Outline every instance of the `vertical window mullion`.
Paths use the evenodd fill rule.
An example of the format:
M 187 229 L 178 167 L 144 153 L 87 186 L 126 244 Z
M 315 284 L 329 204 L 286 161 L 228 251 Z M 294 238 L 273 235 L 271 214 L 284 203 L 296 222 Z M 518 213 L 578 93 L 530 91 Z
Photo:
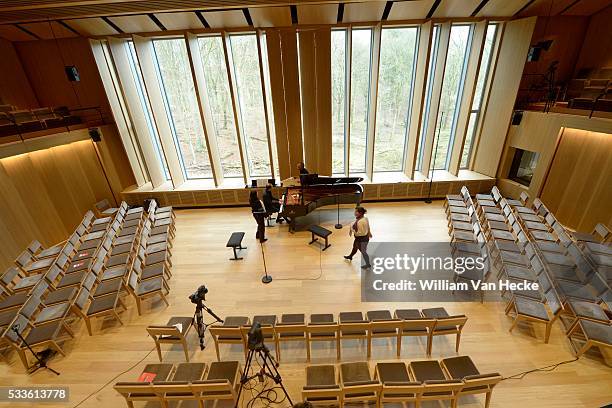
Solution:
M 366 175 L 371 181 L 373 177 L 374 148 L 375 144 L 376 116 L 377 107 L 379 72 L 381 35 L 381 26 L 380 24 L 372 29 L 370 68 L 369 96 L 368 99 L 368 120 L 366 140 Z

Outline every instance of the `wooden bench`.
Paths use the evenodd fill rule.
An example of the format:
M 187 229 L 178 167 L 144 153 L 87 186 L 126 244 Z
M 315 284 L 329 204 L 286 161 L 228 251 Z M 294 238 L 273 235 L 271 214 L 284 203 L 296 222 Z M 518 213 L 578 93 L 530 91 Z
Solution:
M 239 250 L 246 249 L 246 247 L 242 247 L 242 241 L 244 237 L 245 233 L 243 232 L 233 232 L 230 237 L 226 245 L 226 247 L 231 247 L 233 250 L 234 257 L 229 259 L 232 260 L 242 260 L 243 258 L 237 256 L 237 249 Z
M 312 235 L 312 239 L 309 243 L 309 245 L 317 241 L 319 239 L 316 237 L 322 237 L 325 241 L 325 245 L 322 250 L 326 250 L 331 244 L 328 243 L 328 238 L 332 233 L 332 231 L 317 225 L 312 225 L 308 227 L 308 231 L 310 231 Z

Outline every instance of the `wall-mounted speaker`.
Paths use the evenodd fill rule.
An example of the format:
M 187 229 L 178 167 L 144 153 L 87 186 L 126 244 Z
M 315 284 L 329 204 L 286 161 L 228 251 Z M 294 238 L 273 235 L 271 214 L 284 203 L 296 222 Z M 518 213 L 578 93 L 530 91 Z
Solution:
M 89 131 L 89 135 L 94 142 L 100 142 L 102 138 L 102 134 L 99 128 L 89 128 L 88 133 Z
M 513 126 L 517 126 L 521 123 L 523 115 L 523 111 L 521 110 L 516 110 L 518 111 L 514 111 L 513 114 L 511 123 Z
M 69 81 L 74 82 L 79 82 L 80 78 L 78 70 L 75 66 L 65 66 L 65 72 L 67 77 Z

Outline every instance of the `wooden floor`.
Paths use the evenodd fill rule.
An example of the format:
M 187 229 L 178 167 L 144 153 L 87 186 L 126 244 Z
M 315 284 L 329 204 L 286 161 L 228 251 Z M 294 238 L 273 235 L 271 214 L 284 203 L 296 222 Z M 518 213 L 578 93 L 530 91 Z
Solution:
M 153 342 L 144 330 L 148 324 L 164 324 L 170 316 L 191 316 L 194 307 L 187 298 L 199 285 L 206 284 L 210 290 L 205 303 L 220 316 L 295 313 L 337 313 L 343 311 L 430 307 L 440 305 L 408 303 L 396 304 L 374 303 L 366 304 L 360 302 L 360 273 L 358 262 L 346 263 L 342 258 L 350 246 L 347 226 L 353 212 L 348 208 L 341 211 L 342 230 L 333 230 L 335 210 L 322 210 L 314 216 L 334 232 L 331 238 L 332 247 L 321 253 L 316 245 L 308 245 L 311 236 L 307 232 L 289 233 L 286 225 L 267 228 L 269 240 L 265 245 L 267 266 L 275 281 L 265 286 L 260 280 L 263 273 L 262 256 L 254 237 L 254 220 L 246 208 L 226 209 L 194 209 L 177 211 L 170 299 L 169 308 L 160 302 L 145 304 L 143 316 L 138 317 L 133 300 L 129 300 L 129 310 L 123 314 L 124 327 L 110 320 L 93 322 L 94 336 L 89 338 L 82 323 L 76 327 L 77 339 L 66 342 L 67 357 L 52 360 L 50 365 L 62 373 L 57 377 L 47 372 L 26 376 L 16 356 L 12 355 L 11 365 L 0 363 L 0 385 L 64 384 L 70 386 L 71 404 L 44 406 L 72 407 L 112 379 L 112 383 L 79 406 L 84 407 L 125 407 L 125 402 L 111 387 L 117 381 L 134 381 L 147 363 L 158 362 Z M 557 322 L 552 331 L 550 344 L 543 344 L 543 327 L 520 326 L 509 335 L 510 320 L 503 315 L 503 305 L 495 303 L 446 303 L 442 305 L 451 313 L 463 313 L 470 317 L 462 335 L 460 354 L 470 355 L 482 372 L 497 372 L 507 376 L 572 358 L 571 347 Z M 599 407 L 612 402 L 612 371 L 601 359 L 586 357 L 576 362 L 561 366 L 552 372 L 531 374 L 520 380 L 504 380 L 494 391 L 491 407 Z M 448 241 L 442 201 L 428 205 L 421 202 L 381 203 L 367 205 L 375 241 Z M 295 402 L 305 381 L 305 350 L 302 343 L 284 344 L 280 369 L 284 382 Z M 244 261 L 228 261 L 231 251 L 224 246 L 231 231 L 246 231 Z M 372 363 L 385 360 L 395 361 L 394 343 L 379 339 L 374 342 Z M 405 339 L 401 358 L 406 361 L 425 358 L 425 344 L 415 339 Z M 190 338 L 192 361 L 211 362 L 215 360 L 214 346 L 209 336 L 205 351 L 199 351 L 195 335 Z M 335 350 L 324 342 L 314 345 L 312 363 L 335 363 Z M 433 358 L 454 356 L 454 337 L 434 339 Z M 366 346 L 348 340 L 343 347 L 343 361 L 364 360 Z M 221 345 L 222 359 L 244 359 L 240 348 Z M 165 347 L 164 358 L 165 362 L 183 362 L 182 349 Z M 484 396 L 460 398 L 459 407 L 484 407 Z

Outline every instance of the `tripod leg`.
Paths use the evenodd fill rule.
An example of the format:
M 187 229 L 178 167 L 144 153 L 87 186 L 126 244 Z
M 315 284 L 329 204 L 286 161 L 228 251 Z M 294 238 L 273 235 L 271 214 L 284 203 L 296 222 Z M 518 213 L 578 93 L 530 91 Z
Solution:
M 244 385 L 248 380 L 248 374 L 250 370 L 251 362 L 254 352 L 255 351 L 249 350 L 245 363 L 245 367 L 242 374 L 240 381 L 240 386 L 236 399 L 234 407 L 237 408 L 240 401 L 240 399 Z

